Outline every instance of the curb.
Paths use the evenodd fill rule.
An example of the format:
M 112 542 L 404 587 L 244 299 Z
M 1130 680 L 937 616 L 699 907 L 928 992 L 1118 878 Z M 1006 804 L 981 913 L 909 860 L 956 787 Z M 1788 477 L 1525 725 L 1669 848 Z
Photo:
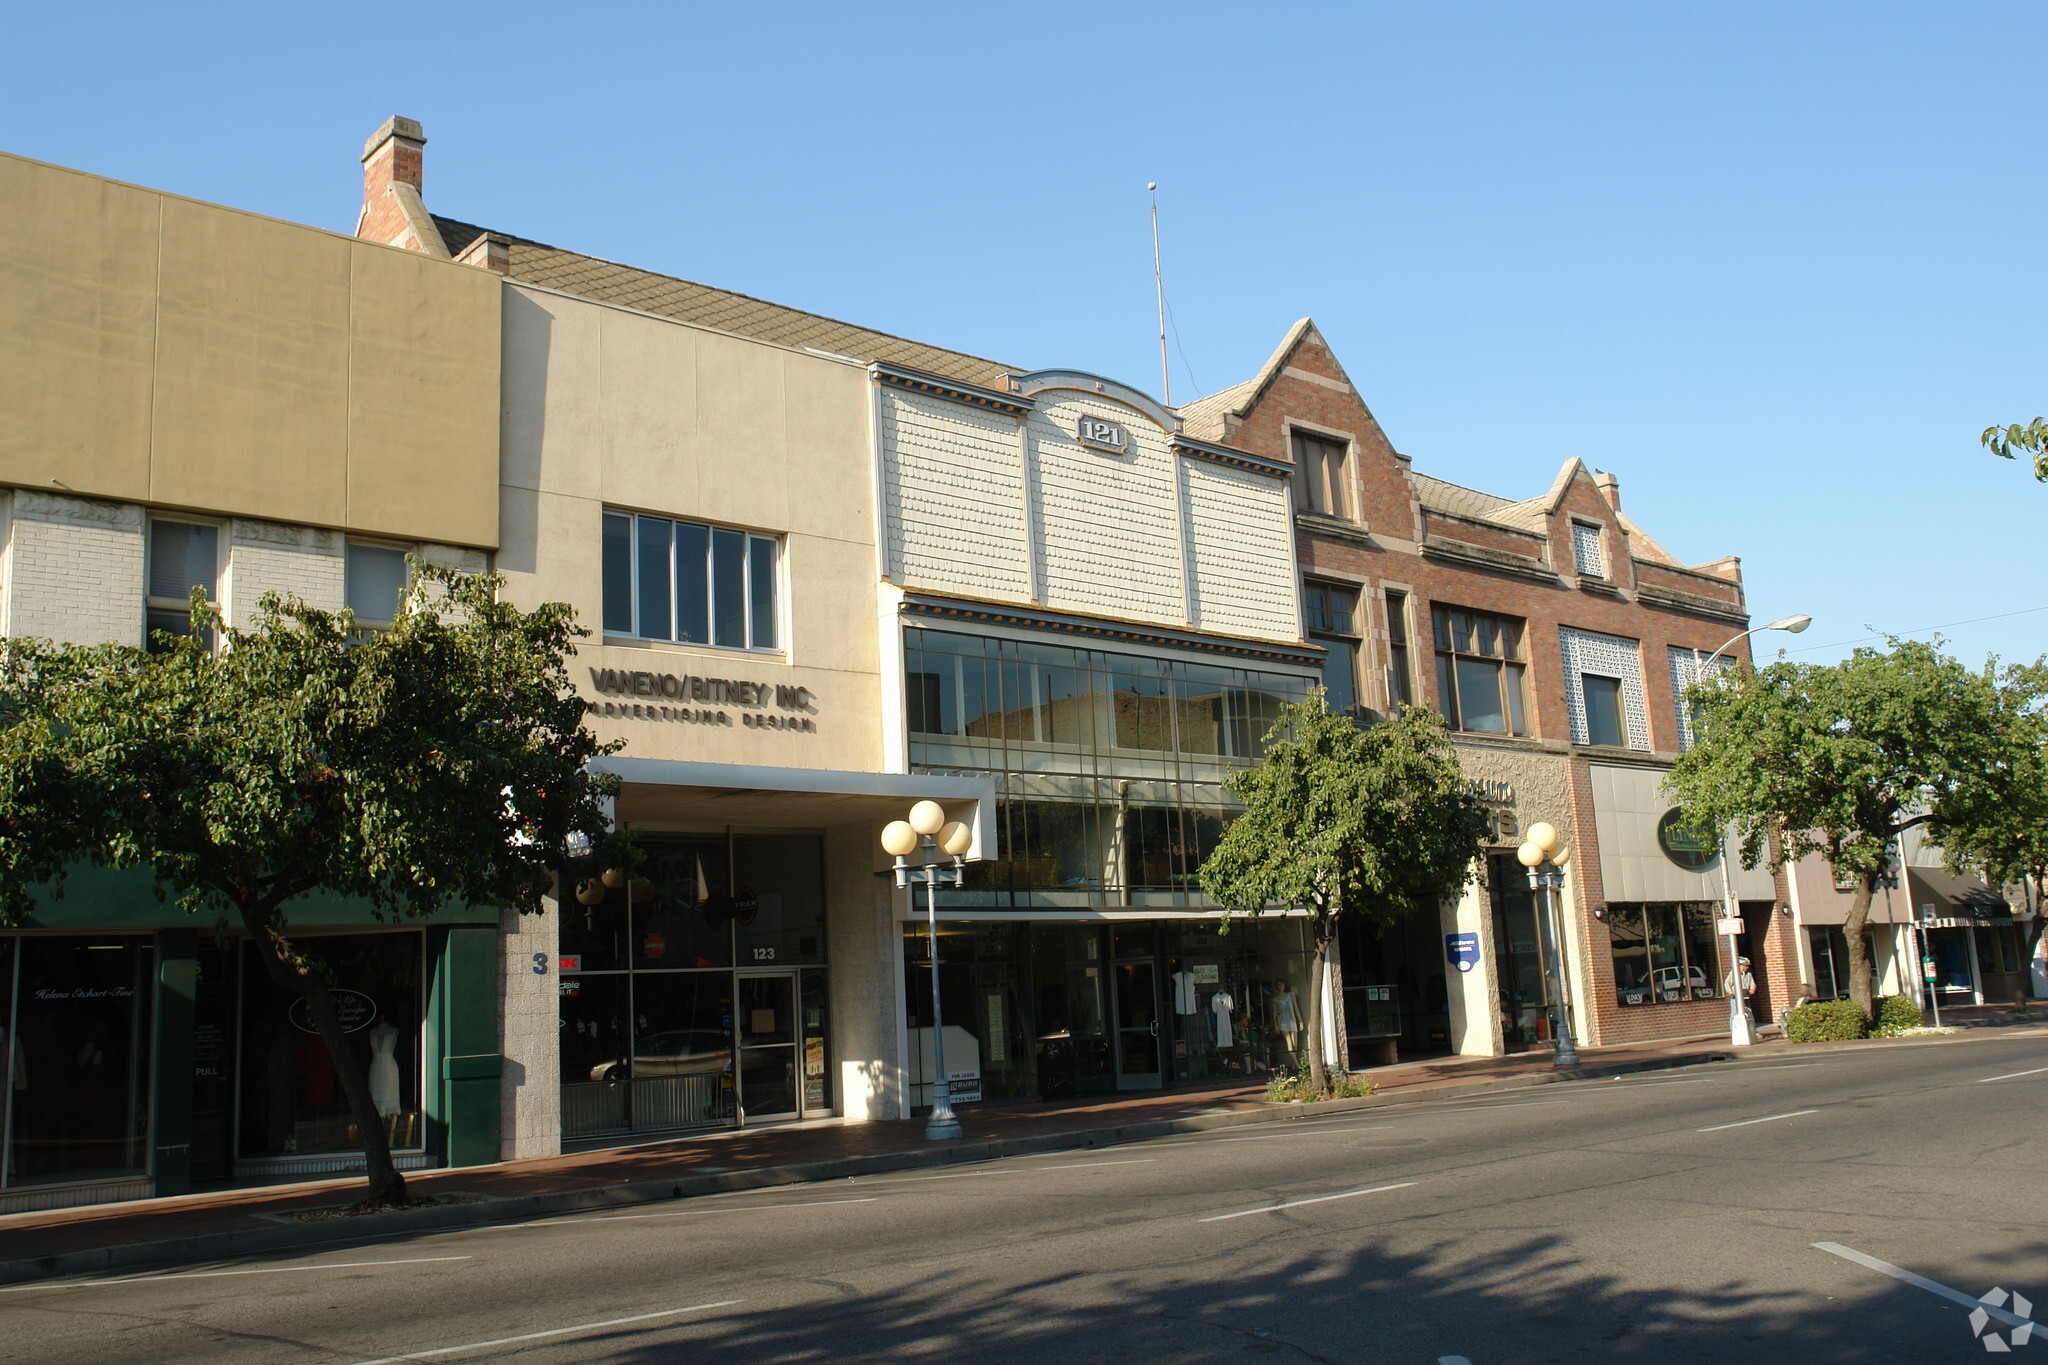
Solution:
M 260 1252 L 344 1244 L 412 1233 L 445 1232 L 597 1210 L 1019 1156 L 1120 1145 L 1170 1135 L 1294 1121 L 1346 1112 L 1423 1104 L 1442 1099 L 1735 1059 L 1724 1049 L 1432 1086 L 1418 1091 L 1216 1114 L 1200 1114 L 1054 1133 L 965 1141 L 943 1147 L 634 1182 L 598 1188 L 493 1198 L 480 1203 L 395 1210 L 347 1219 L 345 1233 L 333 1224 L 275 1225 L 111 1245 L 87 1250 L 0 1261 L 0 1283 L 16 1283 L 113 1269 L 238 1257 Z

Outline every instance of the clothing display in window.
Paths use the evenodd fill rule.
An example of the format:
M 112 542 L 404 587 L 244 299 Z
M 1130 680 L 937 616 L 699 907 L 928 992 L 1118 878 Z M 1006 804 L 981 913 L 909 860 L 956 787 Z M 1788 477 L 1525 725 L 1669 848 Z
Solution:
M 1235 1000 L 1227 991 L 1219 990 L 1211 997 L 1210 1004 L 1215 1035 L 1215 1045 L 1219 1048 L 1228 1048 L 1234 1045 L 1231 1016 L 1231 1011 L 1235 1006 Z
M 1298 1035 L 1301 1028 L 1296 998 L 1285 983 L 1279 985 L 1272 997 L 1272 1006 L 1275 1029 L 1284 1035 L 1288 1049 L 1292 1052 L 1298 1048 Z
M 1196 976 L 1190 971 L 1183 970 L 1172 974 L 1170 978 L 1174 991 L 1175 1013 L 1183 1016 L 1195 1014 L 1197 1010 L 1196 988 Z
M 386 1020 L 381 1019 L 370 1031 L 368 1038 L 372 1053 L 368 1068 L 368 1082 L 374 1104 L 380 1116 L 388 1116 L 400 1110 L 400 1073 L 394 1054 L 399 1032 Z

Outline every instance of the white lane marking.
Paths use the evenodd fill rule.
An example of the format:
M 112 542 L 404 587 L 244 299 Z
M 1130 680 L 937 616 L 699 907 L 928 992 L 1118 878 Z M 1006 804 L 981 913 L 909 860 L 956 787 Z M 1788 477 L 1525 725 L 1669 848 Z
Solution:
M 727 1300 L 706 1303 L 525 1334 L 356 1362 L 355 1365 L 399 1365 L 403 1362 L 426 1359 L 501 1346 L 568 1335 L 681 1315 L 687 1313 L 735 1305 L 744 1301 Z
M 1984 1083 L 2009 1079 L 2044 1073 L 2048 1073 L 2048 1067 L 2045 1067 L 2001 1075 L 1983 1078 L 1979 1078 L 1979 1083 Z
M 1704 1133 L 1717 1131 L 1817 1113 L 1818 1109 L 1809 1109 L 1701 1128 L 1695 1131 Z
M 2039 1328 L 2039 1324 L 1960 1291 L 1838 1243 L 1825 1241 L 1809 1244 L 1813 1247 L 1864 1266 L 1973 1310 L 1983 1310 L 1989 1317 L 2015 1327 L 2032 1326 Z
M 1824 1065 L 1823 1063 L 1805 1063 L 1773 1064 L 1752 1066 L 1750 1069 L 1755 1071 L 1787 1069 L 1794 1069 Z
M 1418 1182 L 1401 1182 L 1336 1194 L 1292 1201 L 1276 1205 L 1218 1215 L 1207 1216 L 1198 1220 L 1202 1222 L 1221 1221 L 1259 1214 L 1269 1213 L 1306 1205 L 1345 1199 L 1357 1196 L 1411 1187 Z
M 1500 1109 L 1518 1107 L 1539 1107 L 1568 1105 L 1570 1101 L 1560 1100 L 1556 1101 L 1535 1101 L 1487 1104 L 1471 1103 L 1445 1102 L 1442 1112 L 1468 1112 L 1491 1109 Z
M 507 1226 L 507 1230 L 542 1228 L 601 1222 L 669 1218 L 713 1213 L 767 1211 L 782 1209 L 816 1207 L 825 1205 L 876 1202 L 878 1196 L 817 1201 L 790 1202 L 734 1208 L 728 1205 L 716 1208 L 675 1210 L 658 1213 L 601 1215 L 588 1217 L 553 1219 Z
M 1227 1142 L 1266 1141 L 1311 1137 L 1347 1136 L 1353 1133 L 1387 1131 L 1391 1130 L 1391 1125 L 1376 1125 L 1329 1131 L 1279 1133 L 1247 1136 L 1192 1139 L 1181 1141 L 1160 1141 L 1148 1145 L 1160 1147 L 1172 1147 L 1213 1144 Z
M 212 1278 L 400 1265 L 466 1260 L 474 1258 L 467 1255 L 380 1260 L 206 1272 L 181 1272 L 159 1275 L 67 1282 L 55 1284 L 41 1283 L 16 1286 L 0 1289 L 0 1293 L 9 1293 L 80 1288 L 194 1278 Z
M 1142 1158 L 1056 1165 L 1036 1167 L 1020 1168 L 1013 1173 L 1023 1174 L 1033 1171 L 1041 1171 L 1075 1169 L 1094 1167 L 1117 1166 L 1131 1164 L 1149 1164 L 1157 1160 L 1153 1158 Z
M 1469 1359 L 1461 1355 L 1452 1355 L 1448 1356 L 1439 1356 L 1437 1365 L 1471 1365 Z

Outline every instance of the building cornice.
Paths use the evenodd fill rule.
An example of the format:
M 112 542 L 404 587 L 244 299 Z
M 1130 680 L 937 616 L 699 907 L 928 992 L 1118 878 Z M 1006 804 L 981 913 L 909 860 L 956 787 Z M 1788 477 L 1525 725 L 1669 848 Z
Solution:
M 876 362 L 868 367 L 872 380 L 876 383 L 987 410 L 1020 417 L 1031 411 L 1035 405 L 1030 397 L 1003 393 L 905 368 Z
M 1691 594 L 1639 583 L 1635 595 L 1638 603 L 1680 611 L 1740 626 L 1747 626 L 1750 618 L 1743 608 Z
M 898 609 L 906 617 L 1000 626 L 1150 647 L 1160 647 L 1281 663 L 1307 668 L 1320 668 L 1326 652 L 1319 646 L 1286 644 L 1052 612 L 1021 606 L 946 597 L 909 592 Z
M 1233 449 L 1196 440 L 1176 433 L 1170 439 L 1170 447 L 1176 455 L 1217 463 L 1282 480 L 1290 479 L 1294 471 L 1293 466 Z
M 1553 587 L 1564 587 L 1564 581 L 1557 573 L 1537 561 L 1464 543 L 1431 536 L 1424 541 L 1422 552 L 1424 558 L 1470 568 L 1475 568 L 1519 578 Z

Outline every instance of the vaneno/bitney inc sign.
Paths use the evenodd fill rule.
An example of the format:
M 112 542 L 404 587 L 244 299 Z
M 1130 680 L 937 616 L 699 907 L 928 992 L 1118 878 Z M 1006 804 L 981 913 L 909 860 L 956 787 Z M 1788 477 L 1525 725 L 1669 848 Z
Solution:
M 1656 832 L 1659 846 L 1670 861 L 1688 871 L 1703 871 L 1713 866 L 1720 853 L 1720 841 L 1712 828 L 1700 822 L 1688 820 L 1680 808 L 1671 808 L 1659 819 Z
M 739 713 L 742 726 L 816 734 L 816 721 L 808 715 L 778 714 L 760 709 L 772 706 L 784 712 L 815 712 L 814 696 L 807 687 L 637 670 L 602 669 L 593 667 L 589 670 L 594 688 L 601 693 L 649 700 L 586 702 L 591 713 L 607 717 L 667 721 L 705 725 L 733 726 L 733 713 L 716 708 L 717 704 L 750 708 Z M 714 703 L 709 706 L 666 703 Z

